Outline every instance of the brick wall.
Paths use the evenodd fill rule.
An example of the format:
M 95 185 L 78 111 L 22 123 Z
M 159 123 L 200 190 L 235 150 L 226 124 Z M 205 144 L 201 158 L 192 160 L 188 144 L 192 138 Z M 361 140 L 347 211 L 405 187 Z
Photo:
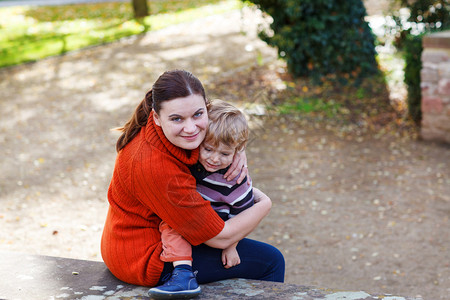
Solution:
M 450 31 L 446 31 L 428 35 L 424 37 L 423 42 L 421 81 L 422 100 L 421 105 L 422 113 L 421 136 L 424 140 L 429 140 L 450 143 Z

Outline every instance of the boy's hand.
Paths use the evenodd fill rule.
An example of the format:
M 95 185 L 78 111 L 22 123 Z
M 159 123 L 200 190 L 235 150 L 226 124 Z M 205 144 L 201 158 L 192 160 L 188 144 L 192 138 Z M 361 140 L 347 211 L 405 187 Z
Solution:
M 222 251 L 222 260 L 224 268 L 228 269 L 237 265 L 241 263 L 240 258 L 236 248 L 237 243 L 227 248 Z
M 248 174 L 247 162 L 247 158 L 244 150 L 239 152 L 236 152 L 233 158 L 232 164 L 230 166 L 228 170 L 224 175 L 224 178 L 228 181 L 230 181 L 240 174 L 239 178 L 237 179 L 237 183 L 240 184 Z M 250 185 L 250 181 L 248 184 Z

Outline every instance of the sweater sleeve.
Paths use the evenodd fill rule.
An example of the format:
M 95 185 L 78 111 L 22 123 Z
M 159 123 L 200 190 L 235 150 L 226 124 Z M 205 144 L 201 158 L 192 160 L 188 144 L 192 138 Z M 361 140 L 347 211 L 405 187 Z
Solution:
M 212 208 L 209 202 L 204 200 L 196 190 L 196 183 L 194 178 L 190 173 L 188 167 L 173 157 L 164 153 L 155 151 L 150 155 L 146 155 L 145 150 L 139 153 L 140 157 L 136 159 L 133 167 L 132 184 L 137 199 L 144 205 L 150 209 L 189 242 L 193 245 L 198 245 L 210 239 L 220 233 L 224 226 L 224 222 Z

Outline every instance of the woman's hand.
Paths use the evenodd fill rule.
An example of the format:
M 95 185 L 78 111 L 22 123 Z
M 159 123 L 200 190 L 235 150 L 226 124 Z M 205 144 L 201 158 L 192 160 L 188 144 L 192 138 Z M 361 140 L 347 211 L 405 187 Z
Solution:
M 222 251 L 222 261 L 224 268 L 228 269 L 237 265 L 241 263 L 239 255 L 236 248 L 237 244 L 238 243 L 236 243 L 231 246 L 227 248 Z
M 224 175 L 224 177 L 227 181 L 231 181 L 239 175 L 237 179 L 237 184 L 240 184 L 242 181 L 248 174 L 247 160 L 246 156 L 245 151 L 239 151 L 241 152 L 236 152 L 233 158 L 233 161 L 228 170 Z M 247 183 L 250 184 L 250 182 Z

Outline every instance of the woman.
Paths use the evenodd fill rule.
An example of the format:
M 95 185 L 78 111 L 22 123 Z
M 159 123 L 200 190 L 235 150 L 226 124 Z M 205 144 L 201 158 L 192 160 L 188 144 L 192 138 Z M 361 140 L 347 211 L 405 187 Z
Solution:
M 159 225 L 162 219 L 193 245 L 193 269 L 198 270 L 197 281 L 203 283 L 232 278 L 247 278 L 282 282 L 284 278 L 284 260 L 282 254 L 272 246 L 245 238 L 269 211 L 271 206 L 271 200 L 259 190 L 254 189 L 255 205 L 225 223 L 211 207 L 197 192 L 195 180 L 187 167 L 197 162 L 199 152 L 198 148 L 204 138 L 208 121 L 207 114 L 207 102 L 203 86 L 197 78 L 187 71 L 176 70 L 166 72 L 159 77 L 124 127 L 116 147 L 118 152 L 113 175 L 108 192 L 109 208 L 102 237 L 101 250 L 105 264 L 116 277 L 128 283 L 146 286 L 154 286 L 162 283 L 162 278 L 173 270 L 172 264 L 162 262 L 159 257 L 162 249 Z M 229 269 L 222 267 L 221 250 L 239 241 L 237 249 L 241 257 L 241 264 Z M 234 164 L 234 169 L 238 164 L 238 170 L 232 173 L 233 166 L 227 176 L 234 176 L 239 173 L 245 159 L 241 157 Z

